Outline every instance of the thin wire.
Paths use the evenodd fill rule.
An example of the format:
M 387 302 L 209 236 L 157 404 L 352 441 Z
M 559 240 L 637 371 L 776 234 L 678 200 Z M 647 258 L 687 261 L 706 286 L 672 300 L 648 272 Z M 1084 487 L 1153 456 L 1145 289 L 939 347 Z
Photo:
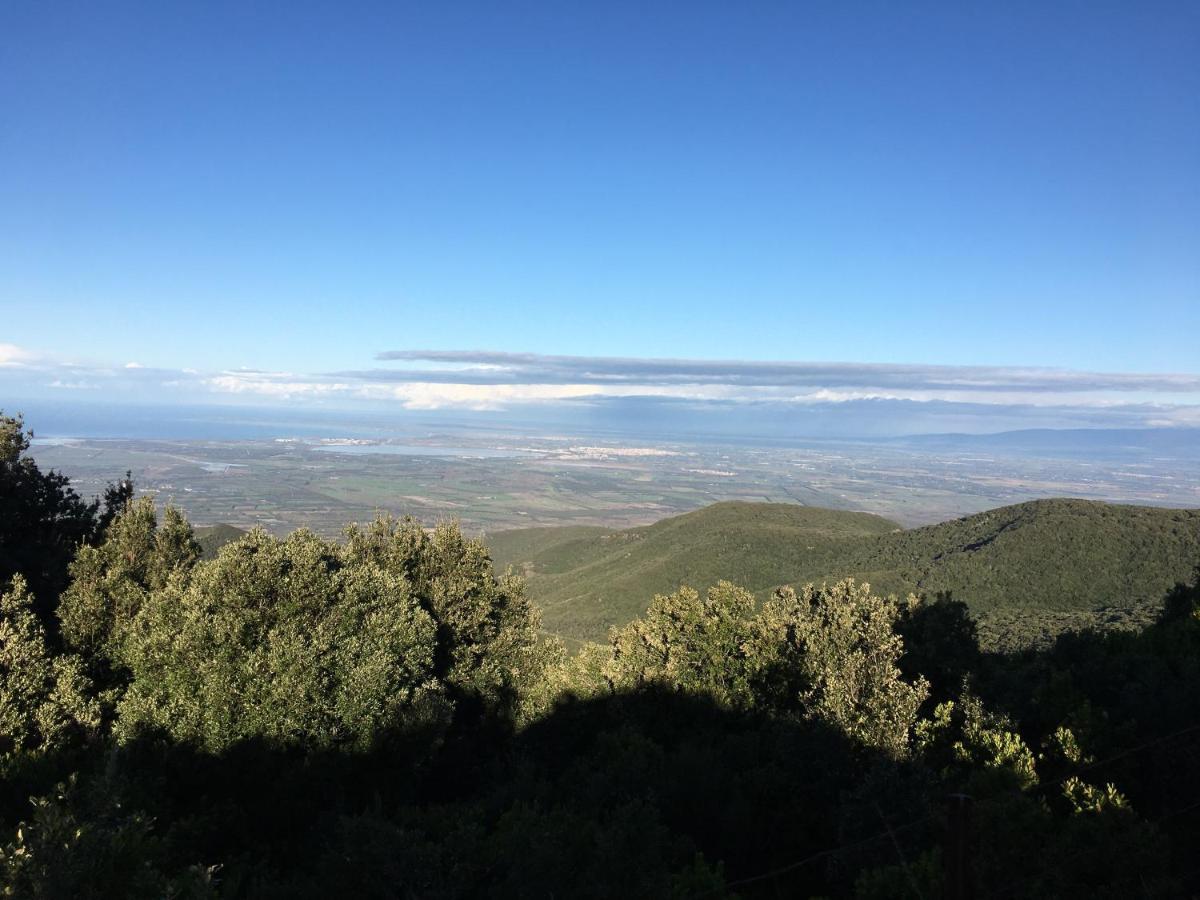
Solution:
M 1200 798 L 1185 806 L 1159 816 L 1153 819 L 1143 820 L 1146 825 L 1155 826 L 1172 817 L 1183 814 L 1200 807 Z M 988 892 L 985 896 L 991 898 L 1000 897 L 1023 885 L 1022 881 L 1015 879 L 997 889 Z M 1095 851 L 1095 847 L 1086 847 L 1057 858 L 1058 863 L 1076 858 Z M 1193 869 L 1177 875 L 1180 879 L 1184 878 L 1200 869 Z
M 889 829 L 855 842 L 826 849 L 784 866 L 761 874 L 726 883 L 719 887 L 695 896 L 705 897 L 730 888 L 743 886 L 776 877 L 791 872 L 819 859 L 833 855 L 843 851 L 858 848 L 898 832 L 910 829 L 937 818 L 933 815 L 928 815 L 897 827 Z
M 898 856 L 912 887 L 919 900 L 925 900 L 924 896 L 910 867 L 907 860 L 904 855 L 900 845 L 883 812 L 878 803 L 873 803 L 874 806 L 882 822 L 887 829 Z
M 1103 759 L 1078 767 L 1075 771 L 1056 780 L 1045 782 L 1035 786 L 1034 791 L 1056 786 L 1064 783 L 1071 778 L 1126 757 L 1160 745 L 1176 738 L 1192 732 L 1200 731 L 1200 723 L 1196 723 L 1172 733 L 1142 744 L 1118 752 Z
M 895 840 L 894 833 L 907 830 L 934 819 L 935 815 L 928 815 L 903 825 L 891 828 L 859 841 L 826 849 L 771 871 L 733 881 L 700 894 L 696 897 L 705 897 L 730 888 L 739 887 L 773 878 L 794 871 L 820 859 L 831 856 L 843 851 L 856 848 L 890 836 Z M 1118 752 L 1102 759 L 1077 768 L 1074 772 L 1053 781 L 1038 785 L 1035 790 L 1062 784 L 1071 778 L 1101 766 L 1160 745 L 1181 736 L 1200 730 L 1200 722 L 1172 733 Z M 1199 800 L 1194 804 L 1178 810 L 1149 823 L 1156 824 L 1166 818 L 1183 813 L 1200 804 Z M 1008 890 L 1013 886 L 1018 886 L 1021 882 L 1013 882 L 1002 890 Z M 1075 853 L 1061 859 L 1068 859 L 1080 854 Z M 997 892 L 987 896 L 1001 896 Z
M 1151 821 L 1151 824 L 1158 824 L 1165 820 L 1185 813 L 1200 808 L 1200 798 L 1198 800 L 1182 808 L 1174 810 Z

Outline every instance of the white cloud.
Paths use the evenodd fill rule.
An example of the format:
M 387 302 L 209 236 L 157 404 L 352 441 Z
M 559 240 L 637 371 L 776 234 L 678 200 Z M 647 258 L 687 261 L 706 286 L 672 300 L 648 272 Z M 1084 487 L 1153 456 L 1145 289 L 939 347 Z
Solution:
M 11 343 L 0 343 L 0 367 L 25 367 L 35 365 L 41 357 L 34 353 Z
M 994 367 L 903 366 L 869 364 L 559 357 L 466 351 L 414 351 L 381 356 L 398 358 L 398 367 L 321 374 L 247 368 L 205 372 L 192 368 L 166 369 L 148 367 L 134 361 L 117 365 L 52 358 L 6 343 L 0 344 L 0 385 L 14 397 L 31 388 L 65 393 L 103 390 L 111 398 L 178 402 L 311 403 L 324 406 L 370 404 L 414 410 L 499 410 L 519 405 L 565 403 L 689 402 L 723 409 L 733 405 L 774 404 L 780 412 L 880 403 L 912 412 L 956 405 L 977 415 L 1001 416 L 1015 410 L 1044 419 L 1082 417 L 1090 421 L 1152 426 L 1200 425 L 1200 375 L 1095 373 L 1062 370 Z
M 1046 393 L 1145 392 L 1200 394 L 1200 374 L 1095 372 L 1049 368 L 833 362 L 563 356 L 489 351 L 445 351 L 415 350 L 381 352 L 376 358 L 399 364 L 395 367 L 332 373 L 336 377 L 367 381 L 479 384 L 592 384 L 605 387 L 626 384 L 646 386 L 681 385 L 713 385 L 807 389 L 838 389 L 876 391 L 950 391 Z M 415 362 L 425 365 L 420 371 L 413 368 Z
M 57 379 L 47 384 L 48 387 L 58 390 L 98 390 L 101 386 L 95 383 L 81 380 L 71 381 L 65 381 Z

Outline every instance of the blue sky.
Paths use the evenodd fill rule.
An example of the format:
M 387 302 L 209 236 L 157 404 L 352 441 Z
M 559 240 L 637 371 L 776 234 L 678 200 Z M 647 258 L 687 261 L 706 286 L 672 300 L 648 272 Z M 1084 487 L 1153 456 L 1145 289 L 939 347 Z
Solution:
M 371 368 L 477 369 L 480 360 L 378 360 L 387 351 L 490 351 L 590 358 L 819 362 L 883 365 L 1063 368 L 1094 373 L 1200 373 L 1200 8 L 1194 3 L 911 3 L 109 4 L 6 3 L 0 16 L 0 391 L 88 394 L 119 383 L 130 396 L 169 399 L 186 382 L 188 396 L 333 399 L 397 377 L 357 377 Z M 562 390 L 532 390 L 524 369 L 504 384 L 449 391 L 420 380 L 400 397 L 559 399 Z M 1200 404 L 1195 385 L 1120 387 L 1088 390 L 1088 403 Z M 921 399 L 946 379 L 926 373 L 908 388 Z M 991 386 L 982 402 L 1016 402 L 1018 394 Z M 294 390 L 259 390 L 245 368 Z M 846 398 L 835 377 L 821 398 Z M 786 378 L 770 399 L 797 396 Z

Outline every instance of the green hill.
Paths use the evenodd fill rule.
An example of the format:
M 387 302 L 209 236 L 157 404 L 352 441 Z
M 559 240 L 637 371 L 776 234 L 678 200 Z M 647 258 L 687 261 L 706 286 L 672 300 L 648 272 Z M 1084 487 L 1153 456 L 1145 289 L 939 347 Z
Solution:
M 203 559 L 212 559 L 223 546 L 241 538 L 248 533 L 244 530 L 224 523 L 220 523 L 208 526 L 199 526 L 194 528 L 194 535 L 201 548 Z
M 487 539 L 498 567 L 511 566 L 528 577 L 530 595 L 543 609 L 546 628 L 572 639 L 602 639 L 608 628 L 642 614 L 651 596 L 686 584 L 702 589 L 723 578 L 765 595 L 778 585 L 856 577 L 890 593 L 951 591 L 986 622 L 1052 615 L 1063 621 L 1083 622 L 1098 609 L 1136 610 L 1158 602 L 1173 584 L 1188 577 L 1200 561 L 1200 511 L 1125 506 L 1078 500 L 1041 500 L 1005 507 L 945 523 L 907 530 L 877 516 L 784 504 L 721 503 L 648 526 L 618 531 L 595 528 L 541 528 L 492 533 Z
M 832 568 L 840 557 L 840 548 L 848 542 L 898 531 L 897 524 L 873 515 L 825 510 L 797 505 L 724 502 L 650 525 L 621 531 L 581 527 L 525 529 L 494 533 L 487 538 L 498 568 L 510 565 L 528 577 L 531 597 L 543 607 L 546 628 L 570 638 L 602 638 L 610 625 L 623 623 L 642 613 L 655 592 L 668 592 L 683 584 L 703 587 L 724 578 L 764 593 L 787 581 L 816 561 Z

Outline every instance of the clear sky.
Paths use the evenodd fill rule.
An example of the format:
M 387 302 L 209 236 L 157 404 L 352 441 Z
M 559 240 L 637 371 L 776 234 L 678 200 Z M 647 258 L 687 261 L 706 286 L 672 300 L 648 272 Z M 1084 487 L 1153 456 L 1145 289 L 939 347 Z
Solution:
M 239 367 L 308 374 L 370 369 L 381 351 L 481 350 L 577 356 L 1055 367 L 1115 373 L 1200 373 L 1200 5 L 1194 2 L 786 3 L 58 3 L 7 2 L 0 10 L 0 339 L 0 366 L 69 361 L 213 372 Z

